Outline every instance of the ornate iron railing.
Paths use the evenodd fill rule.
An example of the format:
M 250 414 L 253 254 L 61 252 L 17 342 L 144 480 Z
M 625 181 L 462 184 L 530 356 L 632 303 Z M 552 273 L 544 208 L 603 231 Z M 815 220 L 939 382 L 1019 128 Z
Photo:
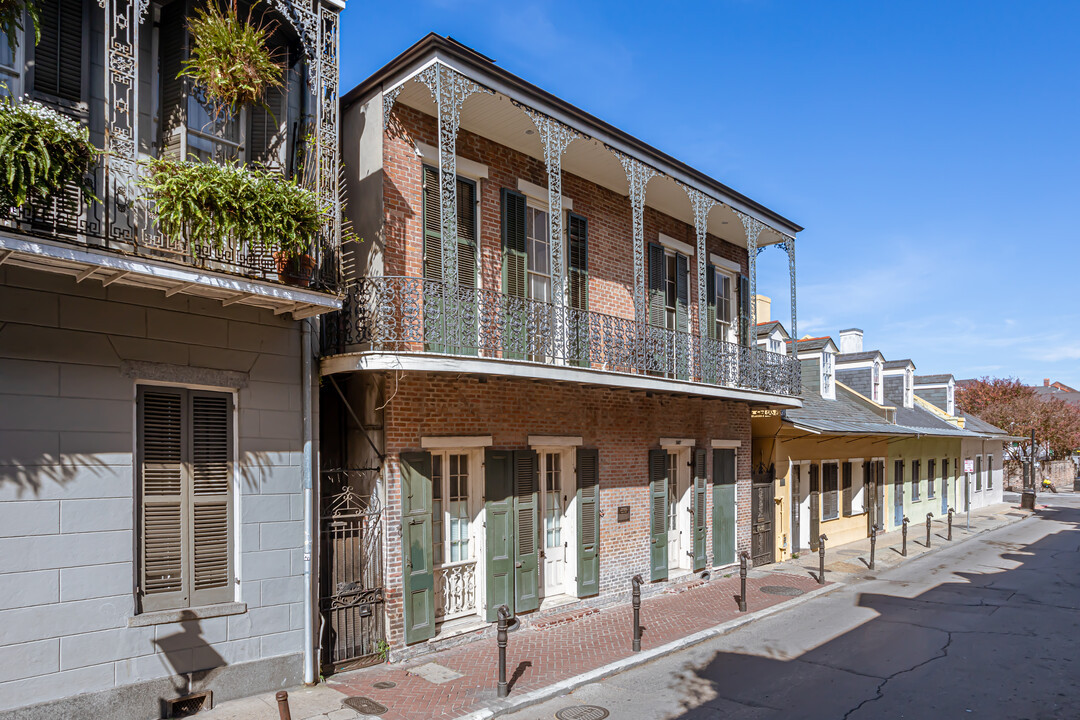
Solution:
M 678 379 L 784 395 L 798 395 L 801 388 L 801 367 L 795 358 L 687 333 L 642 324 L 633 320 L 506 295 L 494 291 L 450 286 L 438 281 L 411 277 L 372 277 L 347 287 L 342 310 L 324 317 L 322 348 L 324 356 L 353 351 L 445 354 L 551 364 Z
M 313 242 L 309 261 L 286 262 L 280 268 L 275 256 L 276 247 L 251 248 L 237 243 L 227 243 L 222 247 L 213 247 L 194 238 L 173 238 L 164 236 L 157 230 L 151 201 L 140 197 L 132 198 L 113 192 L 114 183 L 107 182 L 107 169 L 99 168 L 94 179 L 96 201 L 74 187 L 46 201 L 32 200 L 21 207 L 0 212 L 0 229 L 23 236 L 44 239 L 175 263 L 246 277 L 254 280 L 280 282 L 335 293 L 340 286 L 340 265 L 337 242 L 329 234 L 321 233 Z

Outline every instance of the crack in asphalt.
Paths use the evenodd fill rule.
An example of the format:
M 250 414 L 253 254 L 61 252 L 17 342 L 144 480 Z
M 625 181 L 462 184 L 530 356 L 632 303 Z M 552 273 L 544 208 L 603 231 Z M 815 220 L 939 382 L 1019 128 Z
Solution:
M 877 687 L 874 696 L 864 700 L 854 707 L 849 710 L 843 715 L 842 720 L 847 720 L 851 715 L 860 710 L 863 706 L 876 701 L 884 697 L 884 688 L 890 681 L 901 675 L 912 672 L 934 661 L 947 657 L 949 648 L 953 639 L 953 631 L 949 631 L 937 629 L 940 632 L 946 633 L 947 639 L 939 654 L 925 660 L 909 668 L 897 671 L 885 677 Z M 911 625 L 915 625 L 912 623 L 905 623 Z

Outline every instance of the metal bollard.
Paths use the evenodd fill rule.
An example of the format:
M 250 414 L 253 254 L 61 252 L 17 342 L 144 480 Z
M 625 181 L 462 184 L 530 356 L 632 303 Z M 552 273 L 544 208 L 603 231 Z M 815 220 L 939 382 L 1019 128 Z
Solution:
M 901 555 L 905 557 L 907 556 L 907 541 L 909 518 L 904 516 L 902 520 L 902 548 Z
M 870 548 L 870 554 L 869 569 L 875 569 L 876 536 L 878 531 L 877 525 L 871 525 Z
M 931 546 L 931 521 L 933 517 L 933 513 L 928 512 L 926 518 L 926 547 L 929 549 Z
M 748 551 L 743 551 L 740 555 L 740 576 L 741 588 L 738 606 L 740 612 L 747 612 L 747 606 L 746 595 L 747 591 L 746 587 L 747 573 L 747 564 L 749 557 Z
M 641 636 L 640 613 L 641 593 L 640 588 L 643 582 L 641 574 L 635 576 L 631 579 L 632 585 L 633 630 L 633 639 L 632 648 L 635 653 L 641 650 Z
M 506 663 L 507 629 L 510 616 L 510 609 L 504 604 L 499 606 L 497 613 L 498 617 L 497 634 L 497 641 L 499 658 L 498 661 L 498 682 L 497 695 L 501 698 L 507 697 L 508 693 L 508 686 L 506 676 Z
M 279 716 L 280 720 L 291 720 L 291 713 L 288 701 L 288 693 L 285 691 L 278 691 L 275 696 L 278 704 Z
M 827 536 L 825 534 L 821 534 L 819 538 L 819 576 L 818 580 L 819 584 L 825 584 L 825 557 Z
M 952 542 L 952 524 L 954 509 L 949 507 L 948 512 L 948 529 L 947 540 Z

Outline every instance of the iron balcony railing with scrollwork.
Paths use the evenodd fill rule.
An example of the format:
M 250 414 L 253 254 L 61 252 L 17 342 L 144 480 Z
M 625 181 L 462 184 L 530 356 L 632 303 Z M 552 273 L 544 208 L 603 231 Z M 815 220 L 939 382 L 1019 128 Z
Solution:
M 634 320 L 508 295 L 490 290 L 450 286 L 439 281 L 412 277 L 370 277 L 347 287 L 342 310 L 323 318 L 322 349 L 324 356 L 353 352 L 426 353 L 508 360 L 660 377 L 796 397 L 800 393 L 801 369 L 796 358 L 709 338 L 639 323 Z
M 328 233 L 322 233 L 313 241 L 309 260 L 294 260 L 279 267 L 273 246 L 255 248 L 228 242 L 222 247 L 213 247 L 194 238 L 175 238 L 163 236 L 155 226 L 152 202 L 144 198 L 130 199 L 127 192 L 119 191 L 109 182 L 107 169 L 99 167 L 93 179 L 95 200 L 73 186 L 46 201 L 32 199 L 19 208 L 0 209 L 0 231 L 30 238 L 68 243 L 91 249 L 104 250 L 240 276 L 258 281 L 279 282 L 326 292 L 336 292 L 340 287 L 340 267 L 337 241 Z

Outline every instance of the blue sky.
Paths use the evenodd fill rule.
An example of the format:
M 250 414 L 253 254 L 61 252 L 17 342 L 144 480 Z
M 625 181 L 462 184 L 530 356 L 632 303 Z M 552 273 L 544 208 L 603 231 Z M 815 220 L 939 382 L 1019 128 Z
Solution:
M 1080 2 L 913 2 L 726 0 L 699 3 L 489 2 L 456 1 L 363 3 L 351 0 L 342 18 L 342 88 L 347 91 L 430 31 L 451 36 L 496 60 L 501 66 L 711 175 L 804 226 L 798 247 L 799 334 L 833 334 L 852 325 L 864 329 L 866 347 L 880 349 L 889 359 L 913 358 L 919 373 L 953 372 L 958 377 L 1013 375 L 1035 384 L 1047 376 L 1080 388 L 1080 290 L 1075 212 L 1080 208 L 1080 46 L 1074 37 L 1080 18 Z M 786 257 L 772 248 L 759 257 L 759 288 L 774 298 L 774 315 L 789 325 Z

